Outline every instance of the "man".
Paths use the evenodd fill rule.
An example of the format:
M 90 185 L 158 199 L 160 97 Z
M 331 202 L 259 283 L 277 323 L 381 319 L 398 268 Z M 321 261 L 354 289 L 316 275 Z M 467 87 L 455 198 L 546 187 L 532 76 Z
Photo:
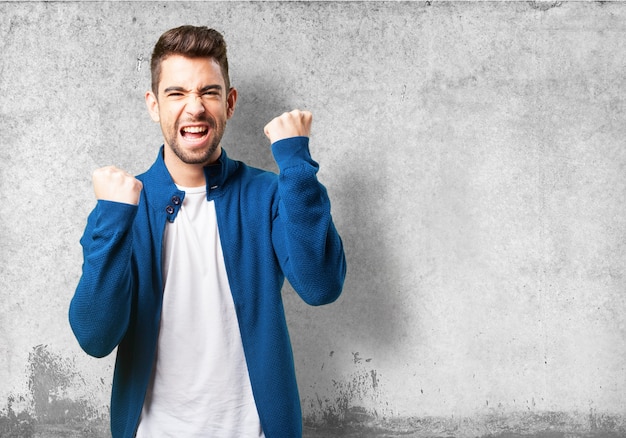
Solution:
M 332 221 L 326 189 L 316 180 L 317 165 L 308 154 L 311 113 L 295 110 L 274 119 L 264 128 L 280 171 L 279 175 L 256 169 L 229 158 L 220 143 L 228 119 L 233 116 L 238 92 L 230 86 L 225 44 L 220 33 L 204 27 L 183 26 L 164 33 L 155 46 L 151 61 L 152 87 L 145 97 L 150 115 L 161 127 L 165 141 L 152 168 L 136 178 L 112 166 L 94 171 L 93 180 L 97 204 L 90 215 L 81 241 L 84 257 L 82 276 L 70 305 L 69 320 L 81 347 L 91 355 L 102 358 L 118 347 L 111 401 L 112 437 L 252 437 L 285 438 L 302 436 L 301 412 L 292 356 L 280 291 L 286 276 L 303 300 L 312 305 L 331 303 L 341 294 L 346 267 L 342 243 Z

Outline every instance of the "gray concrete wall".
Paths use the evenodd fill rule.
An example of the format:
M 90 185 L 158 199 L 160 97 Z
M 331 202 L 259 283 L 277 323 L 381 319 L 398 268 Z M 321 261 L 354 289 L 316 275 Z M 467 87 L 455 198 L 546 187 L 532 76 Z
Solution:
M 626 111 L 626 4 L 599 2 L 431 2 L 424 3 L 296 2 L 278 3 L 0 2 L 0 246 L 0 436 L 107 436 L 108 404 L 113 358 L 91 359 L 78 348 L 67 323 L 67 307 L 80 274 L 81 254 L 78 240 L 94 202 L 89 178 L 93 169 L 111 163 L 138 174 L 153 161 L 162 137 L 144 109 L 143 94 L 149 85 L 149 58 L 153 44 L 164 30 L 182 24 L 205 24 L 223 31 L 229 44 L 233 84 L 240 90 L 240 103 L 223 144 L 231 156 L 265 168 L 276 169 L 261 127 L 275 115 L 298 106 L 314 112 L 313 156 L 321 163 L 320 177 L 330 191 L 335 221 L 345 241 L 349 272 L 343 297 L 330 307 L 308 308 L 286 287 L 285 297 L 308 436 L 519 436 L 618 436 L 626 433 L 626 233 Z

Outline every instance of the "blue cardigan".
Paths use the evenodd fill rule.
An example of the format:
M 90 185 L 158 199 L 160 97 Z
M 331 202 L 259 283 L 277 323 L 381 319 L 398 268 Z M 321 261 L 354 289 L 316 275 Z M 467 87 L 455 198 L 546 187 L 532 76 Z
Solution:
M 267 438 L 301 437 L 302 417 L 291 348 L 280 291 L 285 277 L 305 302 L 312 305 L 321 305 L 335 301 L 341 292 L 346 272 L 346 263 L 341 240 L 332 222 L 329 200 L 325 189 L 317 180 L 318 165 L 310 156 L 307 137 L 295 137 L 273 143 L 272 150 L 280 171 L 279 175 L 251 167 L 228 158 L 224 150 L 217 164 L 206 167 L 207 199 L 215 202 L 219 233 L 254 396 L 262 427 Z M 111 431 L 114 438 L 133 437 L 136 431 L 155 356 L 162 301 L 161 247 L 165 223 L 175 219 L 186 193 L 177 188 L 165 166 L 162 149 L 150 170 L 138 177 L 144 184 L 138 206 L 100 200 L 90 215 L 81 241 L 84 259 L 82 275 L 70 305 L 69 318 L 74 333 L 81 347 L 91 356 L 104 357 L 117 348 L 111 400 Z

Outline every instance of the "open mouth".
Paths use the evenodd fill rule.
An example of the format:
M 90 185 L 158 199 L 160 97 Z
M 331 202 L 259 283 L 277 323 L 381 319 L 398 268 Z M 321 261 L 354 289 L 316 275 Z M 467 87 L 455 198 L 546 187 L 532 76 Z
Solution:
M 192 141 L 196 141 L 203 140 L 207 136 L 209 131 L 209 127 L 205 125 L 200 126 L 187 126 L 180 129 L 180 133 L 182 137 L 186 140 Z

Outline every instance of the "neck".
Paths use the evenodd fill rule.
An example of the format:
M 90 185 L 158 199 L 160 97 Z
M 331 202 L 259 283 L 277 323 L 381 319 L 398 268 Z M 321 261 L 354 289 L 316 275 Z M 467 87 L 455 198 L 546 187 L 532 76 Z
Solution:
M 166 148 L 164 149 L 164 161 L 169 173 L 176 184 L 186 187 L 200 187 L 206 185 L 206 180 L 204 171 L 204 167 L 214 162 L 219 158 L 219 154 L 217 154 L 205 163 L 197 164 L 192 164 L 186 163 L 181 160 L 173 153 Z

